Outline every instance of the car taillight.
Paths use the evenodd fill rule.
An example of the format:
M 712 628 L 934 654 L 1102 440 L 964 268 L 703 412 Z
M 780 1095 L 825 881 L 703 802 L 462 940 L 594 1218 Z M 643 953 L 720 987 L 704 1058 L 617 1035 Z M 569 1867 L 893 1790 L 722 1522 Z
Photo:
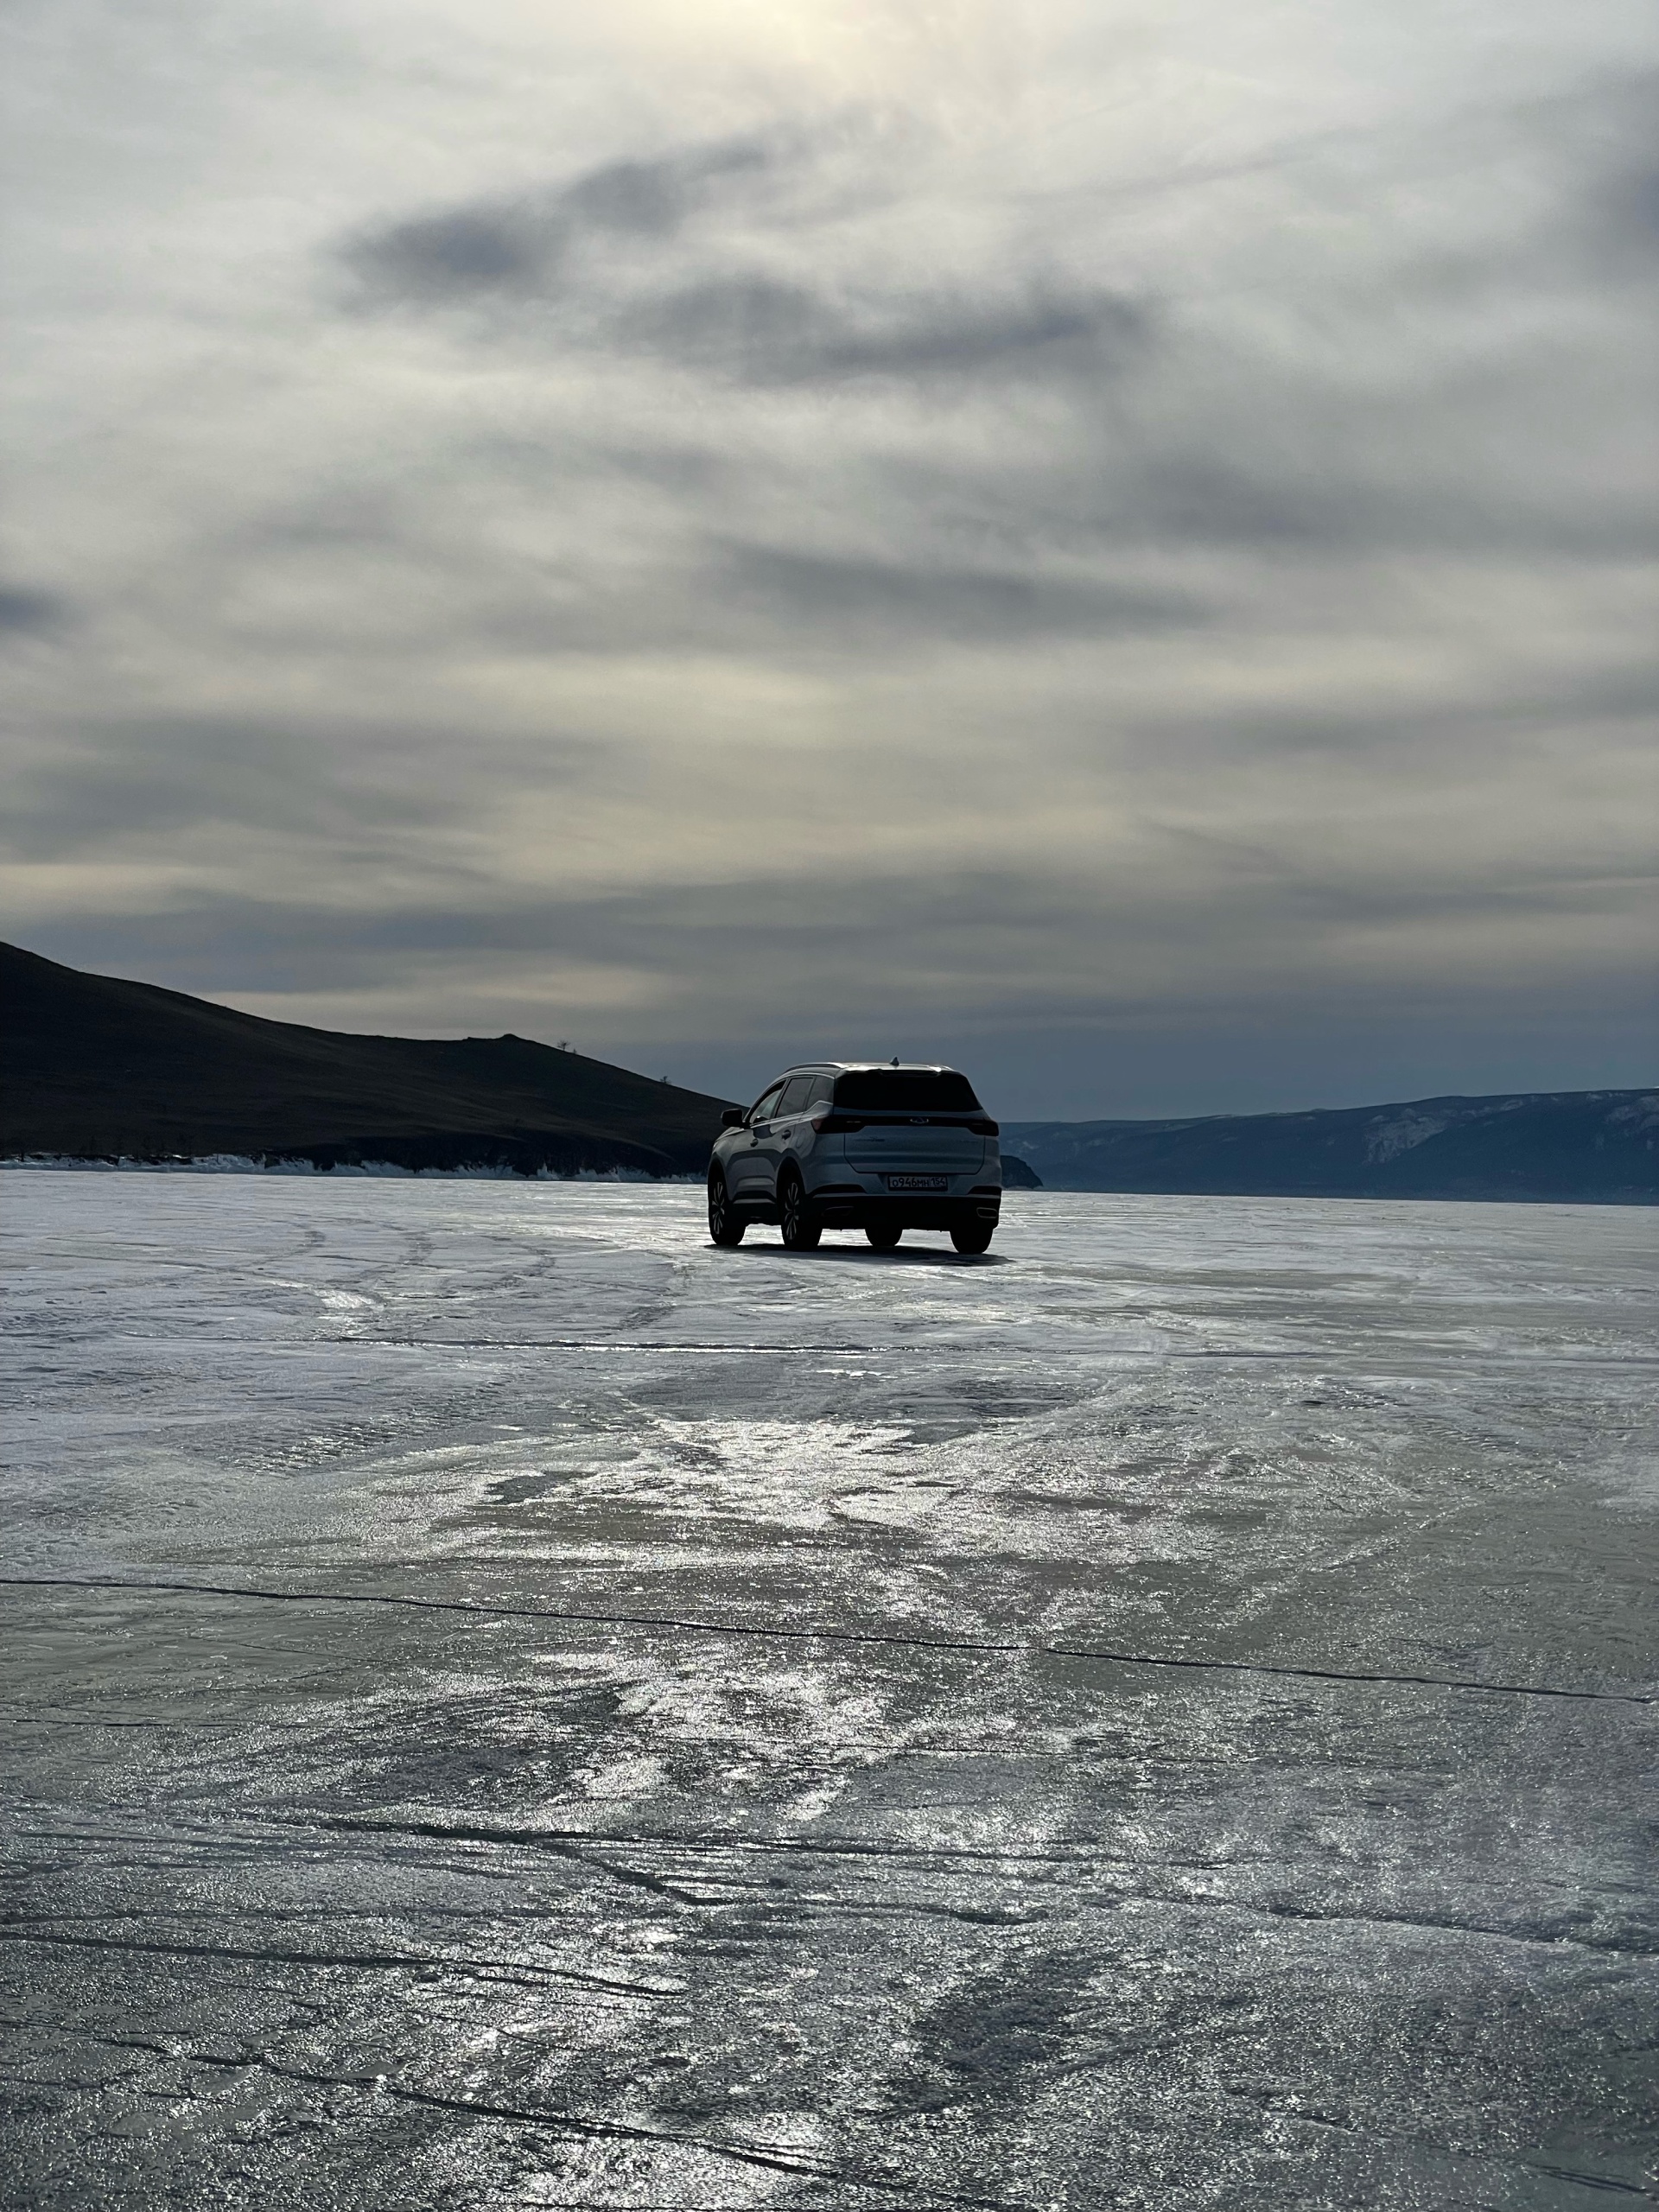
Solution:
M 971 1119 L 967 1125 L 970 1130 L 983 1136 L 995 1136 L 999 1135 L 999 1123 L 988 1117 Z
M 811 1122 L 812 1129 L 818 1134 L 847 1134 L 861 1129 L 865 1124 L 861 1120 L 843 1115 L 830 1113 L 814 1117 Z

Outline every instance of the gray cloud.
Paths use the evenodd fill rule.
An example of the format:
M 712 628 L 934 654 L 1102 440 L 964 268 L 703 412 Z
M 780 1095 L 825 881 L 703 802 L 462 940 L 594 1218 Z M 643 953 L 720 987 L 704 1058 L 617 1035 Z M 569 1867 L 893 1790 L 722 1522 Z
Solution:
M 43 635 L 61 628 L 71 619 L 69 604 L 58 594 L 42 589 L 23 586 L 0 584 L 0 635 Z
M 1584 212 L 1583 227 L 1593 255 L 1650 276 L 1659 248 L 1659 69 L 1639 73 L 1618 84 L 1596 86 L 1591 98 L 1569 99 L 1563 105 L 1567 165 L 1564 183 L 1567 198 L 1578 200 Z
M 1147 309 L 1109 295 L 1046 297 L 1039 294 L 1007 296 L 868 298 L 845 304 L 800 286 L 751 276 L 720 276 L 629 306 L 617 317 L 611 334 L 625 345 L 646 346 L 670 358 L 761 382 L 836 380 L 861 377 L 933 378 L 1067 368 L 1109 372 L 1141 354 L 1152 333 Z
M 726 140 L 655 160 L 628 160 L 605 164 L 586 174 L 562 193 L 557 205 L 569 220 L 598 229 L 660 236 L 671 234 L 719 190 L 735 180 L 762 181 L 789 157 L 789 149 L 779 140 L 747 139 Z
M 583 245 L 609 237 L 669 239 L 728 181 L 763 177 L 780 159 L 780 149 L 757 140 L 722 142 L 655 159 L 608 162 L 542 194 L 480 200 L 414 216 L 359 233 L 343 245 L 341 257 L 372 302 L 429 308 L 468 305 L 491 295 L 532 299 L 547 296 L 565 280 L 569 257 Z
M 916 642 L 943 637 L 985 642 L 1046 635 L 1111 637 L 1193 628 L 1212 619 L 1214 610 L 1193 594 L 1044 574 L 1033 568 L 1004 570 L 931 566 L 926 562 L 812 554 L 775 545 L 729 543 L 721 549 L 721 581 L 714 595 L 721 604 L 758 608 L 794 636 L 831 631 L 849 639 L 895 634 Z
M 356 244 L 347 252 L 348 263 L 378 298 L 427 305 L 449 304 L 494 290 L 525 290 L 547 282 L 563 245 L 564 228 L 556 219 L 523 207 L 507 206 L 463 209 L 410 219 Z
M 1110 292 L 1003 283 L 971 294 L 947 289 L 842 292 L 735 265 L 728 248 L 690 283 L 679 252 L 645 271 L 618 270 L 602 259 L 582 267 L 578 247 L 608 232 L 658 243 L 673 239 L 718 186 L 736 179 L 753 188 L 775 179 L 780 163 L 774 149 L 720 145 L 658 162 L 614 163 L 544 199 L 474 204 L 412 218 L 350 242 L 344 253 L 371 303 L 428 308 L 507 304 L 537 314 L 554 300 L 578 312 L 532 326 L 543 341 L 639 353 L 752 381 L 782 384 L 864 378 L 962 378 L 988 373 L 1114 372 L 1144 355 L 1154 327 L 1147 305 Z
M 16 857 L 60 859 L 176 842 L 193 829 L 257 827 L 260 836 L 343 842 L 358 852 L 391 847 L 454 818 L 454 797 L 434 779 L 411 779 L 405 771 L 416 746 L 442 759 L 465 743 L 465 731 L 373 728 L 359 724 L 181 715 L 159 721 L 134 718 L 79 731 L 16 771 L 0 841 Z M 537 747 L 536 771 L 541 780 L 556 782 L 579 771 L 583 747 L 546 737 Z
M 1618 178 L 1604 195 L 1601 203 L 1611 243 L 1616 251 L 1649 264 L 1659 258 L 1659 163 L 1640 166 Z
M 1196 454 L 1154 462 L 1109 488 L 1095 520 L 1102 538 L 1251 549 L 1273 558 L 1297 553 L 1405 551 L 1489 552 L 1503 549 L 1597 559 L 1651 558 L 1659 556 L 1659 515 L 1636 482 L 1626 494 L 1570 505 L 1553 497 L 1550 485 L 1472 483 L 1449 464 L 1442 481 L 1389 480 L 1386 468 L 1357 467 L 1343 457 L 1321 472 L 1288 459 L 1277 467 Z

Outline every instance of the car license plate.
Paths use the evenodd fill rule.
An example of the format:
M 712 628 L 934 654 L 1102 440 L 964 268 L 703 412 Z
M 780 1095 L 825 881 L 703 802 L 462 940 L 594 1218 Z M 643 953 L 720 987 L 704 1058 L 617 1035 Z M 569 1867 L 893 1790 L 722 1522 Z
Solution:
M 890 1173 L 886 1179 L 888 1190 L 893 1192 L 944 1192 L 949 1190 L 950 1178 L 942 1175 Z

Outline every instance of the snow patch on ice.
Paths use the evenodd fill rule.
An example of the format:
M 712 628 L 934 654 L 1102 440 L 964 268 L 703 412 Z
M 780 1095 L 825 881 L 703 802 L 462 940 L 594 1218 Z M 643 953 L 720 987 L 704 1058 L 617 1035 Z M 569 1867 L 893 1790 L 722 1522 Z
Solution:
M 530 1181 L 658 1184 L 663 1182 L 702 1183 L 702 1174 L 658 1176 L 639 1167 L 583 1168 L 568 1174 L 543 1166 L 528 1174 L 507 1164 L 476 1163 L 448 1168 L 429 1166 L 414 1168 L 392 1161 L 368 1160 L 323 1167 L 309 1160 L 226 1154 L 162 1159 L 124 1156 L 111 1158 L 31 1154 L 0 1158 L 0 1170 L 41 1170 L 59 1172 L 240 1175 L 327 1175 L 333 1179 L 386 1179 L 409 1180 Z
M 218 1174 L 312 1174 L 317 1172 L 313 1162 L 304 1160 L 267 1161 L 250 1155 L 222 1154 L 164 1160 L 151 1160 L 131 1157 L 105 1158 L 40 1154 L 0 1157 L 0 1170 L 39 1170 L 76 1173 L 130 1173 Z M 365 1170 L 341 1170 L 338 1173 L 361 1173 Z M 386 1173 L 408 1173 L 387 1168 Z

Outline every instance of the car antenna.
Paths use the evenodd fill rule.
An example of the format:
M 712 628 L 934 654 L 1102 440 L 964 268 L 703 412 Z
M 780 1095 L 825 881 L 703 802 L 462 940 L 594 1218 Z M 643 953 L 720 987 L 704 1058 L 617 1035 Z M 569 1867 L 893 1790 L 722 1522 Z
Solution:
M 889 1065 L 897 1068 L 899 1065 L 899 1056 L 893 1055 Z

